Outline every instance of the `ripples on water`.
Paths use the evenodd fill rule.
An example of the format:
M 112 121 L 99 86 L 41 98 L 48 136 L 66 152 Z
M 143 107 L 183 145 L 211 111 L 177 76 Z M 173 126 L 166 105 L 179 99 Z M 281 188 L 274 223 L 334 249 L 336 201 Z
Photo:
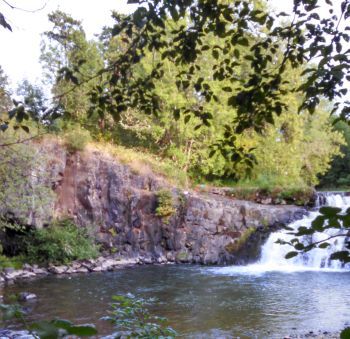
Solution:
M 331 249 L 310 251 L 306 257 L 287 261 L 283 258 L 289 249 L 274 243 L 280 237 L 289 237 L 284 231 L 271 235 L 262 250 L 262 257 L 259 263 L 247 266 L 213 267 L 189 266 L 146 266 L 107 273 L 59 277 L 51 276 L 29 282 L 24 282 L 4 288 L 5 302 L 11 294 L 27 291 L 37 294 L 38 300 L 25 304 L 32 320 L 52 319 L 56 317 L 68 319 L 78 323 L 96 323 L 101 333 L 110 333 L 113 329 L 98 319 L 107 314 L 112 295 L 131 293 L 144 298 L 155 297 L 160 301 L 151 309 L 155 314 L 167 317 L 171 326 L 188 338 L 281 338 L 291 333 L 302 333 L 321 330 L 334 331 L 341 330 L 350 319 L 350 272 L 340 268 L 341 264 L 325 260 L 332 250 L 339 250 L 343 243 L 334 243 Z M 338 194 L 327 196 L 330 205 L 346 208 L 350 206 L 350 197 L 343 197 Z M 290 225 L 295 228 L 303 225 L 310 225 L 317 212 L 313 213 Z M 4 326 L 18 327 L 18 324 L 8 323 Z M 320 266 L 327 267 L 320 270 Z
M 223 267 L 169 266 L 146 266 L 114 272 L 66 277 L 47 277 L 10 286 L 5 289 L 5 299 L 11 294 L 29 290 L 39 296 L 37 301 L 26 304 L 33 320 L 54 318 L 55 316 L 72 320 L 79 323 L 93 322 L 97 324 L 101 333 L 107 333 L 111 331 L 108 325 L 98 319 L 108 312 L 111 295 L 130 292 L 143 297 L 155 297 L 160 301 L 151 309 L 154 313 L 169 318 L 171 326 L 189 338 L 229 338 L 233 336 L 244 338 L 280 338 L 287 334 L 312 330 L 339 330 L 350 318 L 350 272 L 292 272 L 288 273 L 255 271 L 256 265 L 244 267 Z

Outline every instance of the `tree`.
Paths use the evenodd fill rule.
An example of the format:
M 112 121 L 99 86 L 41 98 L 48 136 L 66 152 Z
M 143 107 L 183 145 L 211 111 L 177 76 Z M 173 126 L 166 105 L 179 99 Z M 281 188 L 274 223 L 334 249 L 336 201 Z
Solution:
M 49 223 L 46 219 L 46 210 L 51 207 L 54 201 L 54 194 L 51 188 L 51 182 L 49 176 L 42 165 L 47 160 L 47 156 L 40 154 L 40 150 L 25 142 L 18 143 L 18 139 L 25 139 L 24 132 L 19 130 L 16 131 L 10 130 L 5 133 L 0 134 L 0 144 L 7 144 L 7 147 L 0 147 L 0 157 L 1 161 L 0 166 L 0 219 L 6 218 L 7 225 L 19 224 L 22 225 L 34 225 L 36 224 L 40 226 L 44 223 Z
M 53 26 L 51 30 L 44 33 L 42 42 L 41 61 L 45 71 L 44 75 L 48 84 L 52 85 L 52 93 L 54 96 L 55 105 L 61 108 L 66 116 L 66 120 L 77 123 L 96 127 L 96 120 L 88 116 L 90 108 L 90 103 L 88 94 L 92 87 L 97 85 L 96 73 L 104 66 L 96 43 L 91 41 L 87 41 L 83 28 L 80 21 L 74 19 L 69 15 L 59 10 L 49 14 L 49 20 Z M 76 87 L 79 82 L 80 86 Z M 94 82 L 92 78 L 96 78 Z
M 227 99 L 236 94 L 239 89 L 231 88 L 228 80 L 213 79 L 212 70 L 218 60 L 223 60 L 223 57 L 214 58 L 211 49 L 203 50 L 195 63 L 200 68 L 203 81 L 210 82 L 213 95 L 217 100 L 206 101 L 206 97 L 192 90 L 188 82 L 178 87 L 176 75 L 187 70 L 182 64 L 175 64 L 165 59 L 162 78 L 153 80 L 154 89 L 160 108 L 158 115 L 146 115 L 138 107 L 122 110 L 115 115 L 116 124 L 109 124 L 111 139 L 129 146 L 144 147 L 164 156 L 169 157 L 181 168 L 198 180 L 209 178 L 227 178 L 227 175 L 233 175 L 238 179 L 244 178 L 254 158 L 246 159 L 247 163 L 234 167 L 231 159 L 223 158 L 220 152 L 210 157 L 210 145 L 223 138 L 226 131 L 225 125 L 237 116 L 236 108 L 228 106 Z M 333 132 L 325 111 L 317 110 L 312 117 L 306 112 L 299 116 L 293 113 L 298 110 L 299 96 L 292 92 L 293 87 L 289 86 L 283 95 L 283 102 L 289 102 L 289 109 L 282 112 L 280 117 L 274 114 L 275 126 L 265 123 L 261 134 L 247 129 L 237 139 L 237 144 L 246 152 L 254 148 L 252 155 L 259 160 L 250 173 L 255 180 L 263 176 L 275 184 L 304 186 L 316 183 L 316 175 L 325 171 L 333 155 L 337 154 L 339 145 L 342 141 L 340 134 Z M 113 65 L 126 51 L 128 46 L 126 33 L 113 35 L 113 28 L 105 28 L 101 38 L 106 66 Z M 151 72 L 154 65 L 162 61 L 162 53 L 156 50 L 145 50 L 142 58 L 132 70 L 132 78 L 140 77 Z M 203 108 L 208 113 L 207 126 L 202 126 L 200 117 L 191 115 L 189 111 L 174 122 L 174 111 L 185 104 Z M 250 61 L 244 60 L 232 67 L 232 72 L 238 77 L 244 77 L 250 69 Z M 169 17 L 165 24 L 165 35 L 171 37 L 173 31 L 187 22 L 183 19 L 176 22 Z M 294 69 L 288 66 L 288 78 L 300 84 L 300 75 L 303 69 Z M 107 79 L 100 85 L 104 90 L 104 95 L 111 96 L 115 88 Z M 219 42 L 211 32 L 201 39 L 205 45 L 212 46 Z M 312 141 L 308 133 L 313 135 L 322 148 L 309 147 Z M 251 42 L 260 40 L 260 30 L 251 34 L 249 38 Z M 235 51 L 240 54 L 247 53 L 247 46 L 238 46 Z M 261 2 L 255 1 L 254 5 L 261 10 L 265 10 Z M 283 52 L 279 50 L 275 54 L 279 59 L 283 59 Z M 275 142 L 283 131 L 285 137 L 277 143 Z M 225 56 L 225 58 L 235 58 L 234 52 Z M 292 154 L 286 154 L 285 149 L 294 150 Z M 114 17 L 118 19 L 118 14 L 114 12 Z
M 342 154 L 335 157 L 331 164 L 331 168 L 325 175 L 320 177 L 320 182 L 319 187 L 328 189 L 341 188 L 346 188 L 350 186 L 350 127 L 347 123 L 343 121 L 339 121 L 334 125 L 334 129 L 342 133 L 345 139 L 346 143 L 345 145 L 342 145 L 340 150 Z
M 0 122 L 2 127 L 2 122 L 7 118 L 6 114 L 11 108 L 12 107 L 11 94 L 8 88 L 8 78 L 4 72 L 4 71 L 0 65 Z
M 19 86 L 17 90 L 17 95 L 21 97 L 26 110 L 29 114 L 31 119 L 36 122 L 40 121 L 45 118 L 46 112 L 48 110 L 46 102 L 47 100 L 44 94 L 43 89 L 36 85 L 31 84 L 28 80 L 24 80 Z
M 214 61 L 209 79 L 229 84 L 223 88 L 231 94 L 227 99 L 227 105 L 235 109 L 236 114 L 226 127 L 225 137 L 214 145 L 214 150 L 219 151 L 228 159 L 235 163 L 243 162 L 252 168 L 254 164 L 250 155 L 239 143 L 239 135 L 250 128 L 261 134 L 268 123 L 274 124 L 276 117 L 280 117 L 284 111 L 288 109 L 288 105 L 283 99 L 287 91 L 294 90 L 301 99 L 298 105 L 299 114 L 307 111 L 312 115 L 323 98 L 334 102 L 333 114 L 340 109 L 337 119 L 346 120 L 350 111 L 350 102 L 341 102 L 348 91 L 343 81 L 350 80 L 350 50 L 342 49 L 350 39 L 348 32 L 350 26 L 341 27 L 342 22 L 350 16 L 350 0 L 334 3 L 330 0 L 325 1 L 330 13 L 330 18 L 320 18 L 316 11 L 321 1 L 315 0 L 294 0 L 294 19 L 285 23 L 280 20 L 286 13 L 280 13 L 276 17 L 254 7 L 250 1 L 202 1 L 194 2 L 187 0 L 168 1 L 154 0 L 129 0 L 129 3 L 137 3 L 141 5 L 132 15 L 125 17 L 116 17 L 116 24 L 113 30 L 114 35 L 125 34 L 124 40 L 128 47 L 125 52 L 110 65 L 105 70 L 114 89 L 103 108 L 108 110 L 108 102 L 113 102 L 116 97 L 121 112 L 126 107 L 136 108 L 150 114 L 159 112 L 161 108 L 155 82 L 164 77 L 166 65 L 169 63 L 175 66 L 177 80 L 176 84 L 179 89 L 184 88 L 195 93 L 207 102 L 219 101 L 213 90 L 212 82 L 203 77 L 203 67 L 198 61 L 205 51 L 211 51 Z M 197 117 L 205 125 L 209 125 L 213 115 L 205 109 L 205 105 L 189 102 L 181 107 L 173 107 L 174 119 L 190 115 Z M 324 215 L 322 226 L 318 220 L 308 232 L 324 231 L 326 227 L 338 227 L 345 232 L 340 236 L 347 236 L 349 232 L 348 225 L 339 223 L 347 219 L 335 211 Z M 161 59 L 154 63 L 153 67 L 141 76 L 135 76 L 134 72 L 148 51 L 161 53 Z M 301 84 L 293 84 L 286 75 L 290 68 L 295 69 L 304 67 Z M 166 22 L 170 17 L 176 22 L 186 19 L 185 23 L 174 28 L 170 35 L 166 30 Z M 243 74 L 238 74 L 233 70 L 237 64 L 241 64 L 244 59 L 250 63 L 250 68 Z M 212 34 L 216 42 L 213 46 L 205 41 L 208 34 Z M 347 256 L 340 256 L 344 261 L 348 260 L 350 245 L 348 243 Z M 258 40 L 251 39 L 254 32 L 260 32 Z M 283 57 L 279 58 L 275 53 L 279 50 L 283 50 Z M 247 47 L 244 54 L 239 50 L 239 46 Z M 335 14 L 336 5 L 339 5 L 339 15 Z M 304 250 L 298 241 L 297 248 Z
M 102 120 L 109 113 L 118 121 L 127 108 L 134 109 L 147 114 L 156 116 L 162 109 L 161 102 L 156 83 L 164 78 L 168 65 L 175 70 L 176 86 L 179 91 L 187 91 L 201 100 L 191 100 L 171 109 L 176 120 L 182 118 L 188 123 L 193 116 L 201 125 L 210 126 L 217 112 L 212 112 L 209 104 L 220 101 L 213 86 L 221 83 L 227 105 L 235 112 L 224 127 L 223 137 L 214 144 L 212 155 L 218 151 L 235 166 L 242 164 L 249 169 L 254 167 L 253 147 L 248 148 L 241 145 L 241 134 L 247 132 L 264 133 L 268 124 L 273 125 L 289 108 L 285 98 L 287 92 L 292 90 L 301 98 L 297 103 L 299 113 L 305 115 L 307 110 L 312 116 L 323 98 L 334 102 L 333 114 L 340 109 L 338 119 L 346 120 L 350 109 L 350 102 L 341 103 L 348 91 L 343 81 L 350 80 L 350 51 L 343 47 L 350 39 L 348 26 L 342 27 L 342 22 L 350 16 L 350 0 L 343 0 L 339 2 L 326 1 L 330 14 L 330 18 L 320 18 L 316 12 L 321 0 L 294 0 L 294 17 L 288 21 L 280 20 L 287 15 L 282 12 L 275 16 L 263 10 L 260 2 L 237 0 L 232 2 L 224 0 L 203 1 L 177 0 L 173 1 L 153 0 L 129 0 L 129 3 L 137 3 L 141 6 L 130 16 L 115 15 L 116 23 L 111 32 L 113 36 L 120 36 L 124 46 L 115 58 L 95 74 L 106 82 L 96 84 L 91 92 L 91 101 Z M 90 83 L 96 76 L 78 78 L 85 63 L 77 63 L 61 70 L 62 78 L 71 84 L 68 92 Z M 147 53 L 158 53 L 161 57 L 143 72 L 138 72 Z M 302 68 L 302 83 L 294 83 L 288 76 L 288 70 Z M 206 53 L 210 53 L 213 61 L 209 74 L 205 73 L 204 67 L 199 61 Z M 179 25 L 169 32 L 165 27 L 169 18 Z M 279 129 L 283 136 L 287 135 L 289 117 L 286 124 L 282 123 Z M 250 66 L 240 72 L 235 72 L 236 67 L 245 63 Z M 306 163 L 304 172 L 307 177 L 310 166 Z M 208 34 L 213 37 L 214 44 L 207 40 Z M 109 85 L 109 90 L 105 91 L 105 83 Z M 340 14 L 334 14 L 337 6 Z M 282 56 L 278 54 L 279 49 L 283 51 Z

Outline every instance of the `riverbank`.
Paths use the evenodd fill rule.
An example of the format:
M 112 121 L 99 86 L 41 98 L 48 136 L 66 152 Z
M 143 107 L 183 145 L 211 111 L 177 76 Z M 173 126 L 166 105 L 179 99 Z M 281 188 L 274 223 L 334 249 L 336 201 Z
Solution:
M 18 281 L 49 275 L 65 275 L 81 273 L 103 272 L 145 264 L 151 264 L 152 262 L 144 258 L 123 259 L 112 256 L 104 257 L 102 256 L 96 259 L 78 260 L 66 265 L 50 265 L 47 267 L 40 267 L 34 263 L 34 265 L 24 264 L 22 269 L 4 268 L 0 275 L 0 284 L 12 283 Z M 160 264 L 168 263 L 165 258 L 156 262 Z

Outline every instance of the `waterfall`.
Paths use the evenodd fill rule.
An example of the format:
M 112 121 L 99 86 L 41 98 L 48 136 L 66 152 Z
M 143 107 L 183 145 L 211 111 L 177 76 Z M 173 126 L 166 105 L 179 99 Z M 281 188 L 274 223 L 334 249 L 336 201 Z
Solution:
M 350 270 L 350 264 L 343 265 L 339 260 L 330 260 L 331 253 L 344 250 L 346 237 L 340 237 L 332 239 L 328 241 L 331 245 L 325 249 L 316 248 L 308 252 L 299 255 L 290 259 L 285 259 L 285 255 L 289 252 L 295 250 L 289 245 L 281 245 L 275 242 L 279 239 L 287 241 L 295 237 L 287 233 L 292 231 L 282 230 L 270 235 L 267 241 L 263 246 L 260 260 L 257 263 L 245 266 L 232 266 L 212 269 L 216 274 L 233 275 L 238 273 L 242 274 L 259 274 L 270 271 L 277 271 L 290 272 L 314 270 L 329 271 L 341 271 L 345 272 Z M 344 213 L 350 206 L 350 196 L 340 193 L 320 193 L 317 200 L 319 203 L 316 211 L 311 211 L 301 219 L 287 225 L 296 231 L 301 226 L 311 227 L 312 222 L 319 214 L 318 209 L 323 205 L 341 208 Z M 330 229 L 323 233 L 316 233 L 311 236 L 304 236 L 302 240 L 305 243 L 319 241 L 327 238 L 338 233 L 339 229 Z
M 269 270 L 301 270 L 310 269 L 339 270 L 345 268 L 339 260 L 329 260 L 332 252 L 344 250 L 346 237 L 340 237 L 332 239 L 328 241 L 331 245 L 325 249 L 316 248 L 308 252 L 299 255 L 291 259 L 285 259 L 285 255 L 292 250 L 292 246 L 276 244 L 277 239 L 281 239 L 287 241 L 295 237 L 295 236 L 288 234 L 290 231 L 282 230 L 278 232 L 272 233 L 263 247 L 262 250 L 261 258 L 258 264 L 263 266 Z M 350 207 L 350 197 L 336 193 L 322 193 L 319 198 L 320 204 L 335 207 L 341 208 L 343 212 Z M 300 220 L 294 222 L 288 225 L 296 231 L 300 226 L 310 227 L 313 220 L 320 214 L 317 210 L 309 213 Z M 330 229 L 323 233 L 316 233 L 312 236 L 303 236 L 303 243 L 308 243 L 322 240 L 339 233 L 339 229 Z

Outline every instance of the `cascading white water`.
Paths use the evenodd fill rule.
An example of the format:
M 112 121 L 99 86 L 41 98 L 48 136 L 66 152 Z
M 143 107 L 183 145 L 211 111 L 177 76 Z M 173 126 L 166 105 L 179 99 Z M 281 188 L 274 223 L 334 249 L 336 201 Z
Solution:
M 295 237 L 287 233 L 292 231 L 282 230 L 271 234 L 262 249 L 261 259 L 255 264 L 244 266 L 233 266 L 214 269 L 216 273 L 228 275 L 240 273 L 251 274 L 257 274 L 269 271 L 279 271 L 290 272 L 311 270 L 334 271 L 348 271 L 350 267 L 348 263 L 345 267 L 339 260 L 330 260 L 331 253 L 343 250 L 346 238 L 344 237 L 338 237 L 328 241 L 332 245 L 325 249 L 316 248 L 306 253 L 302 254 L 290 259 L 285 259 L 285 255 L 294 249 L 289 245 L 281 245 L 275 242 L 279 239 L 287 241 Z M 326 205 L 340 208 L 344 211 L 350 207 L 350 197 L 344 196 L 340 194 L 333 193 L 331 194 L 323 194 L 323 200 Z M 320 213 L 316 211 L 309 213 L 301 219 L 292 223 L 288 226 L 296 231 L 301 226 L 310 227 L 312 222 Z M 304 238 L 305 242 L 309 241 L 316 242 L 337 234 L 340 231 L 336 229 L 330 229 L 323 233 L 315 233 L 311 239 Z
M 283 230 L 272 234 L 263 247 L 261 257 L 259 264 L 271 270 L 287 270 L 310 269 L 334 269 L 338 270 L 344 268 L 342 264 L 339 260 L 329 260 L 331 253 L 343 250 L 345 245 L 346 237 L 338 237 L 328 241 L 331 245 L 326 249 L 322 249 L 316 248 L 306 253 L 297 256 L 291 259 L 285 259 L 285 255 L 293 249 L 288 245 L 284 245 L 276 244 L 277 239 L 281 239 L 287 241 L 295 237 L 295 236 L 288 234 L 290 231 Z M 325 196 L 326 205 L 340 208 L 344 211 L 350 207 L 350 197 L 344 196 L 340 194 L 330 194 Z M 319 214 L 319 212 L 310 212 L 300 220 L 294 222 L 288 225 L 296 231 L 300 226 L 310 227 L 312 222 Z M 303 242 L 315 242 L 323 240 L 340 232 L 338 229 L 330 229 L 323 233 L 315 233 L 310 240 L 310 236 L 304 236 Z

